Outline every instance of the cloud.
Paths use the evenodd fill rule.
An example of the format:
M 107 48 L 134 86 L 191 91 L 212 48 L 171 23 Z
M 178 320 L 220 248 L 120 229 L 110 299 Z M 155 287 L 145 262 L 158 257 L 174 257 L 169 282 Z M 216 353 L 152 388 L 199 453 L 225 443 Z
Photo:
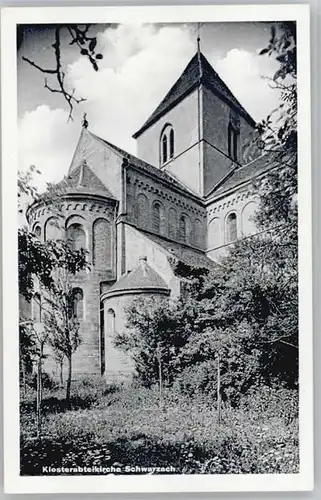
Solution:
M 174 26 L 157 28 L 152 25 L 120 25 L 116 28 L 109 28 L 99 35 L 97 44 L 104 56 L 99 65 L 99 72 L 94 72 L 88 60 L 82 57 L 69 66 L 67 75 L 71 86 L 76 88 L 78 95 L 85 95 L 87 100 L 82 106 L 88 113 L 89 126 L 95 130 L 97 134 L 102 136 L 131 152 L 135 153 L 135 143 L 131 138 L 132 134 L 141 126 L 168 91 L 193 54 L 194 43 L 187 28 Z
M 275 89 L 270 88 L 268 80 L 265 77 L 271 78 L 277 68 L 276 60 L 246 51 L 235 48 L 228 52 L 224 58 L 217 61 L 214 66 L 220 76 L 225 82 L 235 96 L 255 120 L 259 121 L 266 117 L 272 110 L 278 107 L 280 95 Z
M 53 97 L 48 91 L 48 105 L 41 105 L 23 115 L 19 122 L 20 156 L 20 168 L 24 169 L 33 163 L 43 173 L 38 183 L 41 187 L 45 186 L 45 181 L 57 181 L 67 172 L 80 133 L 82 113 L 86 111 L 90 129 L 98 135 L 132 153 L 136 152 L 135 142 L 131 137 L 134 132 L 140 128 L 179 76 L 195 52 L 195 35 L 186 26 L 178 25 L 165 26 L 145 25 L 118 25 L 98 34 L 97 46 L 104 56 L 100 63 L 99 71 L 95 72 L 86 57 L 77 54 L 77 59 L 68 65 L 66 78 L 72 88 L 76 88 L 76 93 L 86 98 L 85 102 L 74 107 L 74 122 L 67 123 L 68 114 L 66 110 L 50 106 Z M 278 97 L 276 91 L 270 89 L 267 82 L 260 77 L 264 75 L 272 75 L 275 69 L 275 61 L 244 50 L 233 48 L 223 58 L 215 60 L 214 54 L 206 54 L 216 70 L 255 120 L 259 120 L 278 104 Z
M 59 181 L 66 173 L 75 148 L 79 131 L 79 127 L 67 122 L 68 116 L 67 110 L 59 109 L 51 109 L 46 105 L 42 105 L 30 112 L 26 112 L 23 116 L 18 125 L 19 131 L 19 170 L 26 170 L 30 165 L 35 165 L 42 175 L 35 177 L 35 182 L 40 189 L 45 188 L 47 182 Z

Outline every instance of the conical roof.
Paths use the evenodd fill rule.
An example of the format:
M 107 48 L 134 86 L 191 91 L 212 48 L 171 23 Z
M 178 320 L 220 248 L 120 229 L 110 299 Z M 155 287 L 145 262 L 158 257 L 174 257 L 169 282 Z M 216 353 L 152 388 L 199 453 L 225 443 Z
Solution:
M 202 83 L 214 93 L 220 97 L 239 112 L 253 127 L 255 125 L 255 121 L 243 107 L 236 98 L 227 86 L 219 76 L 202 53 L 196 53 L 190 61 L 181 75 L 158 106 L 144 124 L 132 137 L 136 139 L 150 126 L 185 97 Z
M 88 193 L 101 194 L 109 198 L 114 198 L 113 196 L 107 188 L 103 183 L 87 164 L 86 160 L 82 160 L 79 165 L 75 168 L 60 182 L 56 185 L 67 192 L 84 192 Z
M 150 292 L 165 294 L 169 294 L 170 292 L 164 280 L 147 262 L 147 258 L 145 256 L 140 258 L 138 264 L 133 270 L 121 276 L 117 282 L 108 289 L 105 296 L 118 295 L 125 293 Z

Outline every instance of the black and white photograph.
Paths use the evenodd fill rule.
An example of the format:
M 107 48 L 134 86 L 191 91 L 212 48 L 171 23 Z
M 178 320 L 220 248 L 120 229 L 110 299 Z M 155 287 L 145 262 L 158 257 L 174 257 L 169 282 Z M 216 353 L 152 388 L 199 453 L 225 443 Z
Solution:
M 17 467 L 19 478 L 77 481 L 101 478 L 121 481 L 160 478 L 163 483 L 189 476 L 224 478 L 227 492 L 232 478 L 257 477 L 256 489 L 278 476 L 284 481 L 310 473 L 310 478 L 296 489 L 310 489 L 313 465 L 311 380 L 310 256 L 309 141 L 309 95 L 300 121 L 300 92 L 309 91 L 298 84 L 305 63 L 298 14 L 281 16 L 276 4 L 267 19 L 246 20 L 226 17 L 197 15 L 187 22 L 179 10 L 173 22 L 136 17 L 119 22 L 106 12 L 93 23 L 90 17 L 69 14 L 59 22 L 52 20 L 16 22 L 12 38 L 15 42 L 16 104 L 16 135 L 14 187 L 5 217 L 11 220 L 15 255 L 12 282 L 16 281 L 16 327 L 5 333 L 4 357 L 11 356 L 17 407 Z M 302 431 L 302 401 L 309 415 Z M 13 171 L 9 157 L 3 168 Z M 302 214 L 307 224 L 301 234 Z

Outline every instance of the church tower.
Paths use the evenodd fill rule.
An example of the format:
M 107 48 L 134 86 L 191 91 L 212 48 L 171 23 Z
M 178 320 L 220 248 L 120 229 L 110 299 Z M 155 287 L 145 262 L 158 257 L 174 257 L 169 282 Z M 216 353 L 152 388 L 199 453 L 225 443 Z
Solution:
M 251 159 L 247 154 L 247 146 L 254 134 L 255 122 L 235 97 L 210 64 L 199 49 L 174 85 L 144 124 L 133 136 L 137 141 L 137 151 L 138 157 L 153 165 L 170 173 L 191 190 L 204 198 L 232 171 Z

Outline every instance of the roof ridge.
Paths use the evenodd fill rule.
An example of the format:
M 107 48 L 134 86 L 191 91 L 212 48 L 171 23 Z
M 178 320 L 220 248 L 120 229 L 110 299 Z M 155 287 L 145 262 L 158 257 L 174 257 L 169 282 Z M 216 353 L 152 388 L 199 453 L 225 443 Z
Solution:
M 168 183 L 176 188 L 181 190 L 187 194 L 195 197 L 202 201 L 201 197 L 196 193 L 195 193 L 183 184 L 182 182 L 171 175 L 164 169 L 160 169 L 149 163 L 128 152 L 104 139 L 98 136 L 92 132 L 88 130 L 88 133 L 93 137 L 101 142 L 118 154 L 120 157 L 124 157 L 131 162 L 133 166 L 139 168 L 145 172 L 149 170 L 152 175 L 156 175 L 160 179 Z
M 184 97 L 190 93 L 202 83 L 208 87 L 213 93 L 217 93 L 222 100 L 226 100 L 231 107 L 237 108 L 242 115 L 254 126 L 255 121 L 238 100 L 207 59 L 202 52 L 196 52 L 180 75 L 158 105 L 137 132 L 133 133 L 133 138 L 137 138 L 150 126 L 162 116 L 170 109 L 177 105 Z

